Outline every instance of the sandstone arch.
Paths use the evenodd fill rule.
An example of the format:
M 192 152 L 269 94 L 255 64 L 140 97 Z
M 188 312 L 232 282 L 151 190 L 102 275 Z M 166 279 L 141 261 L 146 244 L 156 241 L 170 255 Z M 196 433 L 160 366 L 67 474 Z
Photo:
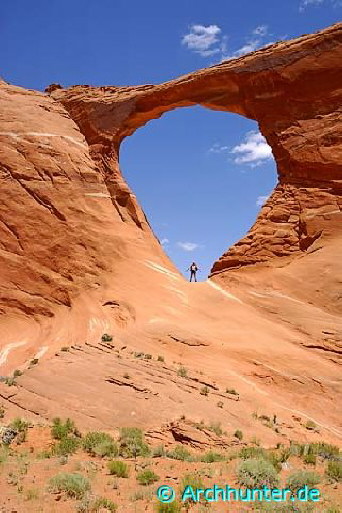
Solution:
M 163 84 L 131 87 L 102 87 L 76 86 L 66 89 L 53 85 L 47 89 L 48 95 L 1 83 L 1 96 L 4 115 L 1 129 L 2 145 L 1 263 L 2 313 L 51 316 L 56 306 L 72 306 L 73 298 L 90 287 L 95 289 L 118 273 L 118 263 L 125 259 L 136 259 L 137 248 L 147 257 L 154 255 L 173 272 L 174 268 L 160 248 L 136 199 L 121 176 L 118 159 L 121 140 L 150 120 L 171 109 L 197 104 L 213 109 L 238 113 L 258 121 L 261 131 L 271 146 L 277 163 L 279 183 L 248 234 L 213 264 L 212 275 L 222 280 L 233 269 L 250 268 L 257 264 L 281 267 L 315 249 L 318 239 L 324 247 L 337 240 L 338 244 L 330 253 L 331 257 L 340 250 L 342 161 L 341 156 L 341 49 L 342 27 L 341 23 L 316 34 L 276 44 L 249 55 L 198 71 Z M 337 285 L 332 285 L 331 297 L 337 297 Z M 334 260 L 335 273 L 340 264 Z
M 212 273 L 218 273 L 228 269 L 290 256 L 305 251 L 321 236 L 341 229 L 341 187 L 342 165 L 341 138 L 341 25 L 336 25 L 320 33 L 276 44 L 247 56 L 199 71 L 157 86 L 151 85 L 132 87 L 98 87 L 76 86 L 66 90 L 56 89 L 50 94 L 62 103 L 85 135 L 96 156 L 102 160 L 104 171 L 110 182 L 115 173 L 119 174 L 117 160 L 121 141 L 150 120 L 158 117 L 168 110 L 198 104 L 211 109 L 237 113 L 257 121 L 263 134 L 272 148 L 277 165 L 279 182 L 273 194 L 261 212 L 257 221 L 245 238 L 223 255 L 213 266 Z M 118 182 L 114 188 L 118 199 L 122 191 Z
M 340 371 L 336 363 L 340 354 L 342 253 L 341 248 L 341 137 L 341 52 L 342 24 L 309 36 L 277 44 L 244 57 L 181 77 L 165 84 L 129 87 L 50 86 L 45 94 L 0 82 L 0 195 L 0 359 L 2 375 L 24 367 L 37 354 L 46 361 L 25 372 L 14 391 L 0 383 L 1 395 L 18 414 L 27 409 L 35 417 L 71 416 L 92 429 L 113 428 L 113 387 L 118 386 L 117 419 L 130 426 L 132 403 L 140 425 L 170 420 L 170 413 L 196 416 L 201 409 L 209 419 L 218 417 L 216 404 L 184 394 L 184 404 L 173 402 L 169 389 L 170 373 L 163 384 L 149 390 L 152 379 L 148 366 L 140 387 L 131 391 L 129 406 L 117 377 L 126 371 L 111 348 L 100 346 L 103 333 L 113 333 L 117 345 L 129 361 L 134 350 L 158 353 L 162 347 L 169 362 L 185 360 L 194 371 L 203 370 L 224 389 L 227 385 L 227 369 L 234 387 L 236 379 L 244 399 L 236 403 L 232 418 L 231 407 L 218 413 L 235 428 L 246 425 L 252 435 L 256 426 L 247 421 L 257 406 L 280 414 L 293 433 L 301 433 L 292 416 L 315 419 L 329 437 L 339 436 L 337 400 Z M 236 112 L 257 120 L 274 153 L 278 165 L 279 184 L 246 237 L 230 249 L 213 265 L 212 278 L 194 289 L 178 273 L 155 238 L 136 199 L 121 176 L 118 159 L 121 140 L 139 127 L 170 109 L 198 103 L 208 108 Z M 58 354 L 62 346 L 74 346 L 64 359 Z M 150 408 L 141 394 L 147 390 Z

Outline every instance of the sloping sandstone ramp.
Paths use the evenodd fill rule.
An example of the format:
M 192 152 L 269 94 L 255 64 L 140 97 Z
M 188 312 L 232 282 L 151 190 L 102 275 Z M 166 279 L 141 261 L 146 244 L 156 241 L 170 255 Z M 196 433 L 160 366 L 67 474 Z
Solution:
M 342 157 L 341 89 L 342 25 L 336 25 L 316 34 L 279 44 L 160 85 L 128 87 L 50 86 L 45 94 L 0 83 L 1 118 L 0 287 L 1 375 L 6 375 L 17 367 L 25 370 L 16 387 L 1 386 L 1 394 L 15 410 L 30 412 L 38 418 L 71 412 L 81 423 L 105 426 L 132 423 L 153 425 L 185 413 L 216 420 L 254 432 L 250 414 L 256 407 L 284 416 L 284 431 L 296 429 L 292 416 L 313 420 L 333 438 L 339 435 L 339 421 L 336 406 L 340 382 L 338 364 L 341 347 L 341 204 Z M 238 113 L 256 120 L 274 152 L 279 176 L 278 185 L 245 238 L 232 247 L 214 264 L 209 281 L 194 285 L 187 284 L 163 251 L 135 197 L 123 179 L 119 166 L 120 141 L 151 120 L 174 108 L 197 104 L 212 109 Z M 165 355 L 165 371 L 158 369 L 131 356 L 138 351 Z M 224 396 L 224 408 L 217 408 L 221 391 L 228 385 L 240 388 L 244 401 L 234 401 Z M 199 393 L 201 381 L 213 386 L 218 400 L 212 401 Z M 175 372 L 181 362 L 194 374 L 184 383 Z M 101 336 L 104 332 L 114 335 L 114 347 L 103 347 Z M 39 364 L 28 369 L 31 358 L 38 358 Z M 59 352 L 62 346 L 74 347 L 67 352 Z M 307 433 L 301 424 L 295 433 Z M 150 386 L 160 371 L 155 387 Z

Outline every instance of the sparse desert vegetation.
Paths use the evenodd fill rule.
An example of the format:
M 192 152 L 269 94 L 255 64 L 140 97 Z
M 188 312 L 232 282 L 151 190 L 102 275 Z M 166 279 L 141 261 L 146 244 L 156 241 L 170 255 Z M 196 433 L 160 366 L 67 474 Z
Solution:
M 54 504 L 57 498 L 70 506 L 75 513 L 131 511 L 130 503 L 138 504 L 148 512 L 169 512 L 204 511 L 220 512 L 214 504 L 208 505 L 204 499 L 197 506 L 190 497 L 183 503 L 177 500 L 169 504 L 158 503 L 155 494 L 158 486 L 167 483 L 171 476 L 178 494 L 187 486 L 197 488 L 210 487 L 215 483 L 219 485 L 229 484 L 236 487 L 287 487 L 295 492 L 306 484 L 309 488 L 318 488 L 324 495 L 324 513 L 336 513 L 340 495 L 341 469 L 340 451 L 337 446 L 323 442 L 303 444 L 296 442 L 271 448 L 267 448 L 253 444 L 243 444 L 240 432 L 236 430 L 233 434 L 239 445 L 220 449 L 199 450 L 180 443 L 166 447 L 149 445 L 142 430 L 136 427 L 122 427 L 116 435 L 99 431 L 80 432 L 72 419 L 54 418 L 51 427 L 36 427 L 23 418 L 16 418 L 9 424 L 16 427 L 18 434 L 25 432 L 25 438 L 18 444 L 14 442 L 0 447 L 0 482 L 5 495 L 14 500 L 12 491 L 16 490 L 16 504 L 24 504 L 28 513 L 36 513 L 41 502 Z M 278 504 L 278 509 L 272 504 L 250 504 L 245 511 L 314 513 L 313 504 L 301 505 L 294 509 L 292 503 Z M 199 433 L 209 431 L 220 437 L 224 436 L 224 430 L 220 424 L 209 426 L 202 423 L 196 425 Z M 31 432 L 44 433 L 45 446 L 40 443 L 41 435 L 37 434 L 34 444 L 30 438 Z

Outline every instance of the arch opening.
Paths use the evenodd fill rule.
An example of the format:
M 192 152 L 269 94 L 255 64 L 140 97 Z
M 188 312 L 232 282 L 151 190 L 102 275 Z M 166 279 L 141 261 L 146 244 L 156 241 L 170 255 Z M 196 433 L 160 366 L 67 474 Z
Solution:
M 181 273 L 188 278 L 186 270 L 194 260 L 201 270 L 198 277 L 200 282 L 206 279 L 215 261 L 232 245 L 244 237 L 255 221 L 262 205 L 275 187 L 277 180 L 276 165 L 270 148 L 261 134 L 256 122 L 239 115 L 224 111 L 215 111 L 198 105 L 189 107 L 177 108 L 166 113 L 159 119 L 150 121 L 143 127 L 124 139 L 120 149 L 120 167 L 125 179 L 141 205 L 152 228 L 167 254 Z

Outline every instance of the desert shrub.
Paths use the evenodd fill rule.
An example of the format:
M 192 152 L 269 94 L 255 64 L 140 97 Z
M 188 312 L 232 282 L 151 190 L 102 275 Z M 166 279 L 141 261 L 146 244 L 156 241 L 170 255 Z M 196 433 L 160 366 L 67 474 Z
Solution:
M 291 449 L 288 447 L 283 447 L 280 452 L 279 459 L 279 460 L 281 463 L 285 463 L 289 458 L 291 455 Z
M 5 415 L 5 409 L 3 405 L 0 405 L 0 419 L 2 419 Z
M 222 428 L 220 423 L 211 423 L 208 427 L 209 430 L 213 432 L 218 436 L 222 436 L 223 432 Z
M 223 408 L 224 404 L 223 401 L 218 401 L 217 403 L 217 407 L 222 408 Z
M 244 447 L 240 450 L 239 454 L 239 458 L 246 460 L 247 459 L 262 458 L 266 459 L 266 453 L 265 449 L 258 447 Z
M 157 361 L 161 362 L 165 362 L 165 360 L 164 356 L 160 355 L 158 355 Z
M 279 472 L 282 470 L 282 466 L 279 458 L 281 456 L 274 452 L 266 452 L 264 458 L 272 464 L 277 472 Z
M 61 349 L 62 352 L 67 352 L 71 349 L 67 346 L 63 346 Z
M 40 359 L 35 358 L 31 360 L 30 363 L 31 365 L 35 365 L 38 364 L 39 360 Z
M 76 509 L 77 513 L 97 513 L 101 511 L 101 513 L 105 510 L 108 512 L 115 513 L 117 510 L 117 506 L 114 502 L 109 499 L 101 497 L 94 497 L 86 495 Z
M 157 446 L 159 447 L 155 447 L 152 451 L 152 457 L 155 458 L 160 457 L 164 457 L 166 456 L 166 452 L 164 446 Z
M 177 371 L 177 375 L 184 378 L 187 377 L 188 373 L 187 369 L 183 366 L 181 366 Z
M 277 487 L 279 481 L 276 470 L 272 464 L 268 461 L 262 458 L 257 459 L 248 459 L 243 461 L 239 464 L 237 472 L 238 480 L 240 484 L 249 488 L 260 488 L 265 485 L 271 488 Z
M 7 445 L 0 445 L 0 465 L 4 464 L 7 460 L 9 455 L 9 449 Z
M 26 439 L 27 432 L 30 424 L 26 421 L 18 417 L 11 422 L 11 423 L 9 427 L 15 430 L 18 434 L 16 438 L 16 442 L 19 444 L 25 441 Z
M 17 369 L 15 371 L 14 369 L 13 376 L 14 378 L 18 377 L 22 375 L 22 371 L 21 371 Z
M 39 493 L 38 489 L 32 488 L 31 489 L 27 489 L 25 492 L 25 500 L 28 501 L 33 500 L 37 500 L 39 497 Z
M 297 444 L 298 451 L 300 456 L 305 456 L 311 454 L 318 456 L 324 459 L 335 459 L 339 457 L 340 451 L 338 447 L 333 445 L 322 442 L 317 443 L 305 444 L 301 445 Z
M 227 394 L 236 395 L 236 396 L 240 394 L 234 389 L 232 389 L 226 388 L 226 392 Z
M 102 458 L 105 457 L 113 457 L 118 456 L 119 452 L 117 444 L 113 441 L 111 441 L 107 440 L 100 443 L 93 448 L 92 453 L 94 455 Z
M 184 461 L 192 461 L 193 459 L 192 455 L 191 454 L 186 448 L 181 445 L 177 445 L 172 451 L 168 451 L 167 454 L 168 457 L 174 459 Z
M 209 389 L 207 386 L 205 386 L 200 389 L 200 394 L 203 395 L 207 396 L 208 395 L 210 390 Z
M 102 335 L 101 340 L 104 342 L 111 342 L 113 339 L 114 338 L 110 335 L 106 333 Z
M 181 505 L 179 502 L 175 501 L 174 502 L 168 503 L 162 503 L 158 502 L 155 506 L 155 512 L 158 513 L 181 513 Z
M 9 386 L 13 386 L 16 385 L 16 382 L 14 377 L 7 377 L 5 380 L 5 384 Z
M 234 434 L 234 438 L 235 437 L 239 440 L 241 441 L 243 438 L 243 432 L 240 430 L 236 430 Z
M 90 490 L 90 484 L 88 479 L 82 475 L 77 473 L 60 473 L 50 479 L 49 484 L 49 491 L 52 493 L 57 493 L 64 492 L 69 497 L 73 498 L 80 499 L 84 496 L 86 492 Z
M 127 427 L 120 430 L 119 453 L 122 457 L 127 457 L 148 456 L 150 453 L 150 449 L 144 440 L 144 435 L 142 430 L 134 427 L 130 428 Z
M 313 430 L 318 431 L 318 427 L 314 421 L 308 420 L 305 425 L 305 428 L 308 430 Z
M 51 437 L 57 440 L 61 440 L 69 435 L 69 434 L 74 433 L 75 427 L 75 425 L 73 421 L 69 418 L 67 418 L 64 423 L 59 417 L 57 417 L 52 420 L 53 424 L 51 430 Z
M 125 462 L 117 460 L 112 460 L 107 463 L 107 466 L 110 474 L 118 477 L 127 478 L 129 474 L 129 468 L 127 464 Z
M 59 442 L 53 446 L 51 450 L 52 454 L 56 456 L 66 456 L 72 454 L 76 452 L 80 445 L 80 440 L 76 438 L 67 437 L 62 439 Z
M 306 485 L 310 488 L 312 488 L 320 482 L 320 478 L 319 475 L 311 471 L 300 470 L 300 471 L 295 472 L 288 476 L 286 483 L 287 487 L 293 491 L 295 491 L 301 488 Z
M 224 455 L 212 451 L 208 451 L 201 457 L 201 461 L 207 463 L 211 463 L 219 461 L 223 461 L 225 459 Z
M 117 455 L 118 451 L 117 447 L 114 440 L 112 436 L 107 433 L 103 432 L 90 432 L 85 435 L 82 443 L 84 450 L 93 456 L 106 456 Z
M 329 479 L 336 482 L 341 482 L 342 480 L 342 461 L 335 461 L 331 460 L 333 461 L 329 461 L 325 472 Z
M 152 359 L 152 355 L 150 354 L 145 354 L 144 357 L 144 359 L 148 360 Z
M 130 379 L 130 375 L 126 372 L 127 373 L 124 373 L 123 377 L 126 379 Z
M 137 480 L 140 484 L 145 486 L 153 483 L 159 480 L 159 476 L 149 469 L 147 469 L 137 474 L 136 478 Z
M 308 453 L 303 457 L 303 461 L 305 464 L 316 465 L 316 461 L 317 459 L 316 455 L 312 453 Z

